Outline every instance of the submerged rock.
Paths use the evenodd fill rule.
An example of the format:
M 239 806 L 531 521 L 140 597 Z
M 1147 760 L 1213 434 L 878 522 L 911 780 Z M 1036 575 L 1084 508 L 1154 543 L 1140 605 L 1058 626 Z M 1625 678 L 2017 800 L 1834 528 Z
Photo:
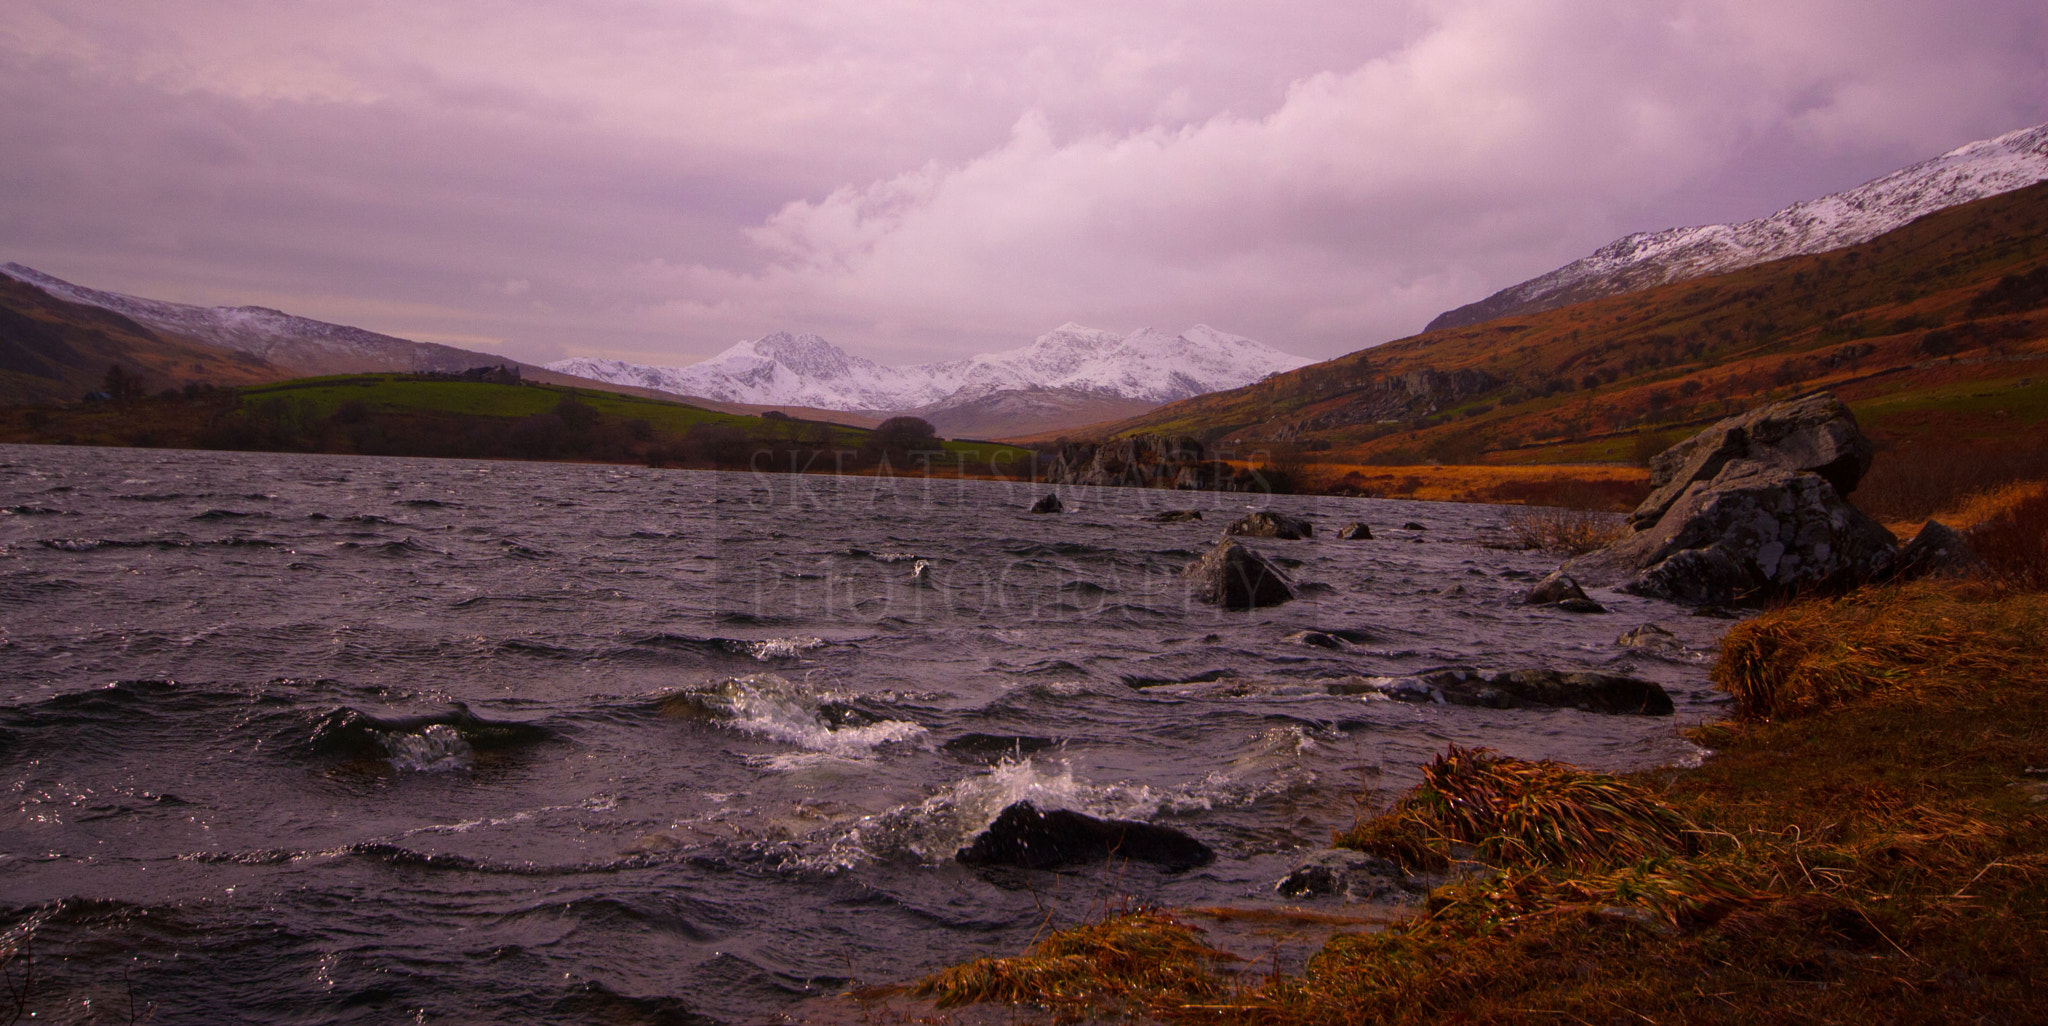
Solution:
M 1402 529 L 1416 531 L 1427 530 L 1426 526 L 1418 522 L 1410 521 L 1402 524 Z
M 1588 596 L 1576 581 L 1560 569 L 1545 577 L 1523 596 L 1523 604 L 1552 604 L 1570 599 L 1587 600 Z
M 1203 513 L 1199 510 L 1172 510 L 1158 513 L 1144 518 L 1147 522 L 1162 523 L 1173 523 L 1199 521 L 1203 519 Z
M 1487 675 L 1470 669 L 1449 669 L 1412 677 L 1358 677 L 1329 682 L 1326 689 L 1333 694 L 1376 694 L 1402 701 L 1507 709 L 1524 707 L 1571 708 L 1606 714 L 1670 715 L 1676 709 L 1667 692 L 1655 682 L 1613 674 L 1530 669 Z
M 1892 572 L 1895 578 L 1908 580 L 1931 576 L 1969 576 L 1986 572 L 1987 566 L 1971 547 L 1963 535 L 1937 521 L 1929 520 L 1913 538 L 1900 550 Z
M 1636 649 L 1664 656 L 1684 656 L 1690 653 L 1673 633 L 1655 624 L 1646 623 L 1621 634 L 1616 640 L 1616 646 Z
M 1100 819 L 1069 810 L 1040 811 L 1028 800 L 1008 805 L 984 831 L 955 853 L 956 860 L 967 866 L 1010 866 L 1033 869 L 1051 869 L 1118 858 L 1155 864 L 1169 872 L 1179 872 L 1209 863 L 1215 856 L 1209 847 L 1179 830 L 1135 821 Z
M 1298 540 L 1312 537 L 1314 532 L 1312 524 L 1307 520 L 1272 510 L 1262 510 L 1247 515 L 1233 523 L 1226 530 L 1226 534 L 1287 540 Z
M 1295 599 L 1296 592 L 1292 584 L 1277 566 L 1255 551 L 1227 537 L 1184 570 L 1182 576 L 1194 583 L 1194 594 L 1201 602 L 1239 610 L 1279 604 Z
M 1063 504 L 1056 493 L 1049 493 L 1040 499 L 1028 511 L 1033 514 L 1054 514 L 1063 512 Z
M 1404 868 L 1388 859 L 1352 849 L 1334 848 L 1316 852 L 1303 859 L 1290 874 L 1276 883 L 1275 890 L 1281 895 L 1298 898 L 1338 895 L 1352 901 L 1365 901 L 1405 896 L 1423 888 Z
M 1337 533 L 1338 539 L 1351 540 L 1371 540 L 1373 536 L 1368 525 L 1362 522 L 1353 522 L 1340 528 Z

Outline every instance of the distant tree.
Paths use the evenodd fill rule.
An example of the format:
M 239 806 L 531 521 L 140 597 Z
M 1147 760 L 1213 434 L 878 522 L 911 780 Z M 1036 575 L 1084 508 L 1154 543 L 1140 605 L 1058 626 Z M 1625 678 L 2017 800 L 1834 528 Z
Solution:
M 933 426 L 921 418 L 910 416 L 899 416 L 887 419 L 875 428 L 871 437 L 871 443 L 876 447 L 892 451 L 908 451 L 922 449 L 938 449 L 940 441 Z
M 124 368 L 118 363 L 112 363 L 103 378 L 102 390 L 109 398 L 120 400 L 139 398 L 146 394 L 146 389 L 140 377 Z

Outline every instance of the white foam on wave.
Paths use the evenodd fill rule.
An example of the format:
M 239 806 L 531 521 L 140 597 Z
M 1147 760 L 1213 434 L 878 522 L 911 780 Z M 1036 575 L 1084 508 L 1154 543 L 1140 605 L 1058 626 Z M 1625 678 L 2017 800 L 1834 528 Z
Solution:
M 925 728 L 912 722 L 885 719 L 863 724 L 829 722 L 824 705 L 836 697 L 774 674 L 759 674 L 727 679 L 692 695 L 698 702 L 730 728 L 828 756 L 859 759 L 871 757 L 875 750 L 887 745 L 911 741 L 926 734 Z M 810 763 L 798 760 L 787 765 L 769 765 L 778 769 L 799 768 Z
M 378 732 L 378 740 L 387 752 L 387 762 L 399 771 L 440 772 L 470 769 L 474 764 L 474 751 L 458 729 L 445 724 L 432 724 L 417 733 Z
M 821 638 L 809 636 L 794 636 L 786 638 L 775 638 L 753 641 L 748 644 L 748 652 L 755 660 L 764 661 L 798 658 L 803 652 L 822 647 L 826 644 Z

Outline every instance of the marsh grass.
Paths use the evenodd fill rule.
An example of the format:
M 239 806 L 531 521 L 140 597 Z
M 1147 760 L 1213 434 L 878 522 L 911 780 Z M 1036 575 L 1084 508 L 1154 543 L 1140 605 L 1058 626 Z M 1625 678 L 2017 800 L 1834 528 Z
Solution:
M 1339 934 L 1298 972 L 1231 976 L 1222 962 L 1200 957 L 1192 935 L 1161 945 L 1164 968 L 1104 952 L 1139 950 L 1121 936 L 1170 929 L 1171 918 L 1074 930 L 1077 947 L 1049 938 L 1034 956 L 1080 959 L 1038 984 L 1021 972 L 978 969 L 961 982 L 1002 975 L 1003 985 L 957 986 L 949 993 L 1055 1007 L 1067 1018 L 1133 1014 L 1164 1022 L 1300 1026 L 1343 1023 L 2040 1022 L 2048 962 L 2048 777 L 2028 770 L 2048 766 L 2048 596 L 1996 586 L 1922 583 L 1767 611 L 1729 639 L 1716 679 L 1759 678 L 1768 719 L 1751 715 L 1691 731 L 1718 752 L 1700 767 L 1612 777 L 1454 748 L 1431 764 L 1421 785 L 1341 839 L 1421 865 L 1477 854 L 1492 865 L 1433 889 L 1420 913 L 1380 931 Z
M 1506 518 L 1508 536 L 1517 548 L 1534 549 L 1571 555 L 1579 555 L 1599 549 L 1621 539 L 1627 532 L 1627 525 L 1617 514 L 1552 507 L 1536 507 L 1511 511 Z
M 1606 774 L 1590 773 L 1561 763 L 1519 760 L 1453 745 L 1424 769 L 1422 782 L 1386 812 L 1337 837 L 1337 843 L 1388 857 L 1418 868 L 1443 868 L 1460 847 L 1472 849 L 1482 860 L 1509 865 L 1552 863 L 1586 866 L 1676 854 L 1692 850 L 1695 826 L 1681 814 L 1636 784 Z
M 911 988 L 913 996 L 934 999 L 939 1009 L 980 1002 L 1039 1005 L 1061 1013 L 1141 1012 L 1153 1008 L 1189 1004 L 1219 997 L 1228 989 L 1213 965 L 1234 957 L 1201 943 L 1197 929 L 1157 910 L 1131 910 L 1048 936 L 1022 957 L 979 959 L 926 977 Z

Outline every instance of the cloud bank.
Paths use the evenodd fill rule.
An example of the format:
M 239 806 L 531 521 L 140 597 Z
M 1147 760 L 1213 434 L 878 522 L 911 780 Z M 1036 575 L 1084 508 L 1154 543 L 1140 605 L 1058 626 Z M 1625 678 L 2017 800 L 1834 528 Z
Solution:
M 2048 119 L 2048 13 L 2028 2 L 1432 0 L 1404 5 L 1183 3 L 1155 5 L 919 3 L 361 4 L 293 6 L 191 0 L 74 5 L 33 0 L 0 31 L 0 127 L 16 154 L 0 168 L 0 251 L 83 283 L 193 302 L 256 302 L 416 337 L 486 339 L 525 359 L 588 354 L 682 363 L 771 330 L 815 331 L 888 362 L 911 362 L 1012 345 L 1067 319 L 1118 329 L 1206 322 L 1311 356 L 1329 356 L 1413 332 L 1433 314 L 1577 257 L 1626 230 L 1752 217 L 1975 139 Z

